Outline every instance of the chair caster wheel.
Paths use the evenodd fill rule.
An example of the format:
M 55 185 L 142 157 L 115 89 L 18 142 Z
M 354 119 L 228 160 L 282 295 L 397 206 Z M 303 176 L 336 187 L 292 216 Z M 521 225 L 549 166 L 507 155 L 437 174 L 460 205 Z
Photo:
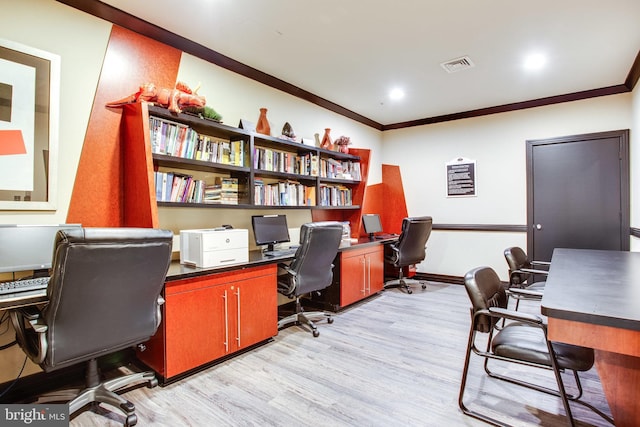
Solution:
M 407 289 L 407 293 L 410 294 L 414 293 L 413 292 L 411 289 Z
M 315 330 L 313 332 L 313 336 L 316 337 L 318 337 L 320 335 L 319 331 Z
M 153 379 L 148 381 L 147 387 L 149 388 L 153 388 L 157 386 L 158 386 L 159 382 L 158 382 L 157 378 L 153 378 Z
M 136 425 L 138 420 L 136 415 L 134 414 L 132 414 L 128 416 L 127 417 L 124 424 L 125 427 L 131 427 Z
M 427 285 L 426 284 L 422 284 L 422 288 L 424 291 L 427 287 Z
M 328 323 L 331 324 L 335 321 L 334 320 L 332 317 L 328 317 L 327 320 Z

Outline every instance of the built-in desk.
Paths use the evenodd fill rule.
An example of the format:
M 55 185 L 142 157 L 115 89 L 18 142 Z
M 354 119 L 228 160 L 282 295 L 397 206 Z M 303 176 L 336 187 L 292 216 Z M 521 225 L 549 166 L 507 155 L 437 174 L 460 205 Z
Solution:
M 542 314 L 548 316 L 548 335 L 550 340 L 593 348 L 596 356 L 596 365 L 616 426 L 637 426 L 640 419 L 640 315 L 640 253 L 630 252 L 570 249 L 554 249 L 541 307 Z
M 267 341 L 277 334 L 278 308 L 277 277 L 278 271 L 277 264 L 292 259 L 293 255 L 274 257 L 263 256 L 260 251 L 250 251 L 248 262 L 216 268 L 196 268 L 173 262 L 169 268 L 164 290 L 163 320 L 156 334 L 145 344 L 145 348 L 137 352 L 138 358 L 158 373 L 164 382 L 179 378 L 238 352 Z M 382 290 L 384 262 L 383 255 L 383 245 L 393 240 L 375 240 L 363 239 L 348 246 L 341 247 L 335 261 L 333 285 L 320 293 L 334 310 L 357 301 Z
M 284 259 L 275 257 L 263 258 L 260 252 L 252 252 L 247 263 L 217 268 L 197 268 L 181 265 L 177 261 L 171 264 L 166 280 L 164 291 L 163 320 L 156 334 L 145 344 L 145 348 L 137 352 L 138 358 L 158 373 L 164 381 L 179 377 L 210 363 L 270 339 L 277 334 L 277 262 Z
M 249 251 L 249 262 L 215 268 L 199 268 L 182 265 L 176 261 L 170 265 L 163 292 L 164 300 L 162 322 L 156 334 L 137 351 L 138 358 L 158 373 L 164 383 L 181 377 L 233 354 L 267 341 L 277 334 L 278 308 L 277 283 L 278 263 L 290 260 L 294 256 L 266 257 L 259 251 Z M 395 238 L 376 240 L 364 238 L 341 247 L 335 261 L 333 280 L 331 286 L 321 292 L 319 301 L 329 309 L 335 311 L 375 294 L 383 289 L 384 272 L 384 245 L 395 240 Z M 47 296 L 41 290 L 36 296 L 27 293 L 17 298 L 0 300 L 0 309 L 6 310 L 31 305 L 47 303 Z

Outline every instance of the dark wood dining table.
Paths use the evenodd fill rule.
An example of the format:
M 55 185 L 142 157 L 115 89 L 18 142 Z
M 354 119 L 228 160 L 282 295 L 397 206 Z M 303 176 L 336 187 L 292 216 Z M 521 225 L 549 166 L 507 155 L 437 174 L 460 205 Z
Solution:
M 548 336 L 550 340 L 593 348 L 595 352 L 596 366 L 616 427 L 640 426 L 640 252 L 556 248 L 553 253 L 551 264 L 541 305 L 541 312 L 548 317 Z

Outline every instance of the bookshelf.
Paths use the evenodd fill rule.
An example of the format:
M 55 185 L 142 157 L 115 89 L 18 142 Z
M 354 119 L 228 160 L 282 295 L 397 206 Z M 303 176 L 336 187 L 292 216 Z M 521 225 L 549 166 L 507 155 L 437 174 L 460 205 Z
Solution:
M 369 157 L 368 150 L 355 150 L 358 154 L 336 152 L 252 132 L 188 114 L 176 114 L 147 103 L 137 103 L 124 106 L 121 129 L 125 169 L 124 208 L 124 223 L 129 226 L 158 226 L 157 207 L 225 208 L 259 209 L 272 208 L 351 211 L 350 215 L 359 216 L 367 175 Z

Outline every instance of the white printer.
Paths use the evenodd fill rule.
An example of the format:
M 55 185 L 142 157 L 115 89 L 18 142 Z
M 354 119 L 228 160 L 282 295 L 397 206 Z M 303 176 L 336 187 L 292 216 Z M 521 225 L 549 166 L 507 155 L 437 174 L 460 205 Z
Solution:
M 180 230 L 180 263 L 203 268 L 219 267 L 221 266 L 246 262 L 248 261 L 248 229 L 241 229 L 212 228 L 214 229 L 202 229 Z

